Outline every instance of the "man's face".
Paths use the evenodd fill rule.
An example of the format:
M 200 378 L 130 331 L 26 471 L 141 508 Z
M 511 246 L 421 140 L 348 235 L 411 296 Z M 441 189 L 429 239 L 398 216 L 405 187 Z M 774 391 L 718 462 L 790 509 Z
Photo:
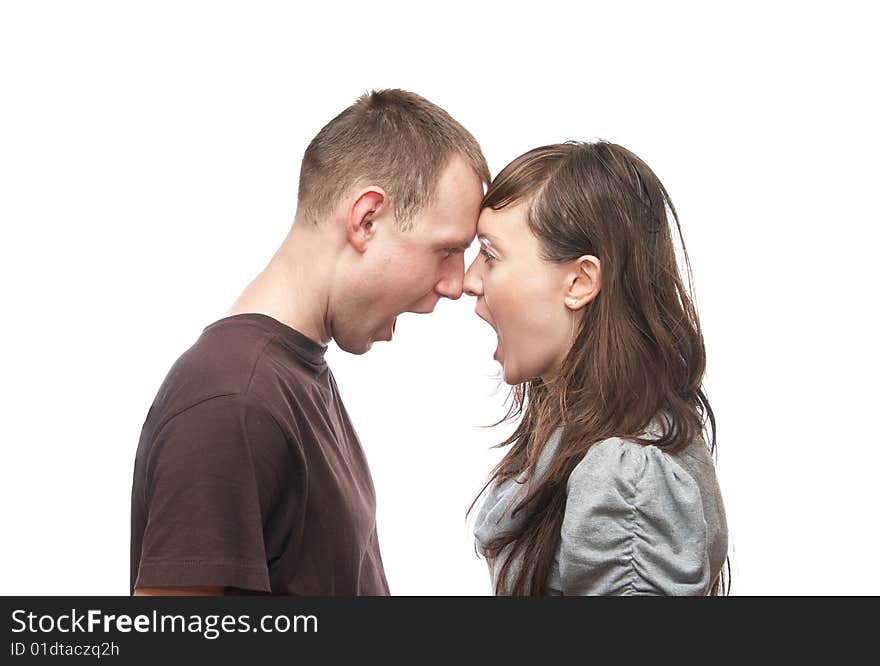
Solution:
M 413 220 L 413 227 L 408 231 L 401 231 L 393 224 L 387 223 L 378 227 L 374 238 L 369 241 L 366 251 L 347 276 L 346 294 L 340 295 L 332 326 L 334 339 L 341 349 L 360 355 L 370 349 L 373 341 L 392 339 L 397 316 L 405 312 L 431 313 L 441 297 L 457 299 L 461 296 L 464 273 L 464 251 L 471 243 L 475 234 L 483 191 L 481 180 L 464 159 L 456 155 L 442 173 L 433 199 Z

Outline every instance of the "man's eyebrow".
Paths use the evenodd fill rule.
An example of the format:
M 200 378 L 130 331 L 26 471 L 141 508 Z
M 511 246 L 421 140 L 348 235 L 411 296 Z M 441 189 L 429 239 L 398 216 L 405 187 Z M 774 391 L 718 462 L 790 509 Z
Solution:
M 469 239 L 458 242 L 453 241 L 452 244 L 447 245 L 442 249 L 452 251 L 464 251 L 468 249 L 471 245 L 473 241 L 472 239 Z

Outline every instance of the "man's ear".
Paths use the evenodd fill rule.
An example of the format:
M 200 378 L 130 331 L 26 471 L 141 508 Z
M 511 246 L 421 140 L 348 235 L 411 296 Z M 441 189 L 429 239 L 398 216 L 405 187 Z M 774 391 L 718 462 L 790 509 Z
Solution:
M 368 241 L 375 235 L 377 218 L 386 216 L 389 211 L 387 195 L 383 189 L 377 186 L 370 186 L 358 192 L 350 208 L 346 222 L 346 232 L 349 243 L 360 253 L 365 253 Z
M 564 300 L 566 307 L 572 311 L 579 310 L 594 299 L 601 289 L 601 264 L 599 259 L 592 255 L 584 255 L 575 261 L 566 277 Z

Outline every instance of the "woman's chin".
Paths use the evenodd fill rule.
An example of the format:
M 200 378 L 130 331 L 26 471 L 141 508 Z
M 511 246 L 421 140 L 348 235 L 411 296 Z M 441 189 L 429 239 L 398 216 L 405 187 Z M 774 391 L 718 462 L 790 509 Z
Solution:
M 513 369 L 501 362 L 502 368 L 502 378 L 505 383 L 511 386 L 513 386 L 521 382 L 522 380 Z

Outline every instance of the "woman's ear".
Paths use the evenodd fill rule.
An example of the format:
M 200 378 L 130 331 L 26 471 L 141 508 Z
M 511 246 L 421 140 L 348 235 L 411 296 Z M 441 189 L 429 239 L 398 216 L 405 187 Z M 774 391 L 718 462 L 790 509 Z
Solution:
M 375 222 L 377 218 L 384 215 L 388 210 L 387 203 L 388 199 L 384 190 L 377 186 L 371 186 L 357 193 L 356 197 L 349 210 L 346 222 L 346 234 L 349 242 L 359 253 L 366 252 L 367 244 L 375 235 Z
M 566 277 L 566 286 L 564 300 L 566 307 L 572 311 L 579 310 L 594 299 L 601 289 L 601 261 L 593 255 L 584 255 L 575 261 Z

